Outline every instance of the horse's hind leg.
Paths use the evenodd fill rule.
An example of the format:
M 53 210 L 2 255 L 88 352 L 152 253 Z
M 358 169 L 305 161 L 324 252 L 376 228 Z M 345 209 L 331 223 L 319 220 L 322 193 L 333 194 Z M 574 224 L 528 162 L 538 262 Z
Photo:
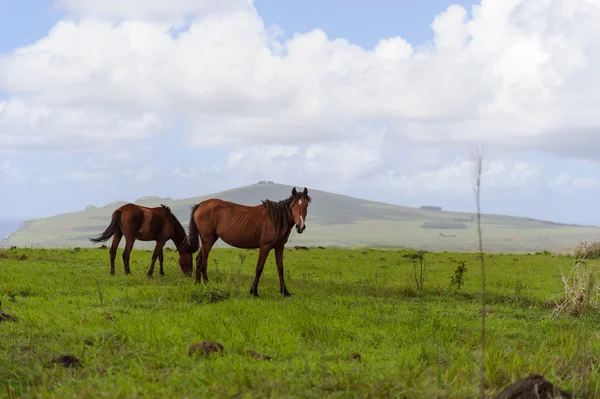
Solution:
M 157 240 L 155 248 L 152 255 L 151 264 L 149 269 L 147 273 L 147 276 L 151 278 L 153 275 L 154 268 L 157 258 L 161 257 L 163 248 L 166 242 L 166 241 L 161 240 Z M 160 275 L 164 275 L 163 265 L 161 260 L 159 260 L 160 264 Z
M 113 275 L 115 274 L 115 261 L 116 255 L 121 239 L 123 235 L 121 231 L 117 230 L 113 236 L 111 247 L 109 251 L 110 259 L 110 274 Z
M 133 248 L 134 243 L 136 239 L 130 239 L 127 237 L 125 237 L 126 241 L 126 245 L 122 256 L 124 264 L 124 270 L 127 275 L 131 274 L 129 262 L 130 258 L 130 254 Z

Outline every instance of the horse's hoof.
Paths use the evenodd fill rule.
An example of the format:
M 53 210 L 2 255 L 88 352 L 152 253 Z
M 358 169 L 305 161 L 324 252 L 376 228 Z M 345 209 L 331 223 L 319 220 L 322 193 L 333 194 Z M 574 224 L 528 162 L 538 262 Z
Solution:
M 291 297 L 291 294 L 288 292 L 286 291 L 281 294 L 285 297 Z
M 149 278 L 153 278 L 153 275 L 151 274 L 147 274 L 148 279 Z

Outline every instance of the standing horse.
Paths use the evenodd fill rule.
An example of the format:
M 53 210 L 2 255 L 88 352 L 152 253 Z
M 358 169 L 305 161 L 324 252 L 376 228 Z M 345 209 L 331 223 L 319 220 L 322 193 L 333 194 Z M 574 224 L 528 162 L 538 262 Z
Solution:
M 247 206 L 214 198 L 203 201 L 193 207 L 190 217 L 188 238 L 188 242 L 194 252 L 200 247 L 198 236 L 201 240 L 201 249 L 196 258 L 196 283 L 200 282 L 202 274 L 205 284 L 208 280 L 207 274 L 208 254 L 215 243 L 220 237 L 225 243 L 238 248 L 253 249 L 258 248 L 259 252 L 254 282 L 250 290 L 251 295 L 258 296 L 258 283 L 264 267 L 266 260 L 271 249 L 275 250 L 276 263 L 280 282 L 280 293 L 286 296 L 290 296 L 284 281 L 283 258 L 284 246 L 289 237 L 292 228 L 295 224 L 297 232 L 301 234 L 306 228 L 305 221 L 307 213 L 307 208 L 311 201 L 307 188 L 299 194 L 294 186 L 291 196 L 281 201 L 262 200 L 262 204 L 254 206 Z
M 90 239 L 92 243 L 106 242 L 112 235 L 113 239 L 110 251 L 110 274 L 115 275 L 115 267 L 114 263 L 118 247 L 122 237 L 125 236 L 126 244 L 123 254 L 124 270 L 126 274 L 131 274 L 129 263 L 131 251 L 136 239 L 143 241 L 156 241 L 156 245 L 153 253 L 150 267 L 147 273 L 148 277 L 152 277 L 157 257 L 160 264 L 160 275 L 164 276 L 163 261 L 163 248 L 167 241 L 171 239 L 179 252 L 179 258 L 178 262 L 185 276 L 191 277 L 193 269 L 192 264 L 193 252 L 188 244 L 185 229 L 167 205 L 151 208 L 138 205 L 132 203 L 128 203 L 116 209 L 112 214 L 111 223 L 99 237 Z

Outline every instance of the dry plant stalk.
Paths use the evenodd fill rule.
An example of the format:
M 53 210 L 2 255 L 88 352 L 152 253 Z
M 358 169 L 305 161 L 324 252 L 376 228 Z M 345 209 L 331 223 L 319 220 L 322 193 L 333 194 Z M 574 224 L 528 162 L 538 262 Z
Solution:
M 475 165 L 475 172 L 474 191 L 477 210 L 477 226 L 479 249 L 480 260 L 482 280 L 481 293 L 482 306 L 481 311 L 481 343 L 480 378 L 480 398 L 485 399 L 485 324 L 486 311 L 485 304 L 485 289 L 485 269 L 481 223 L 480 193 L 481 189 L 482 163 L 482 149 L 477 147 L 474 153 Z
M 589 242 L 585 241 L 572 250 L 573 254 L 579 257 L 583 257 L 586 259 L 596 259 L 600 258 L 600 241 L 599 239 Z
M 597 258 L 597 244 L 592 246 L 584 245 L 577 248 L 579 250 L 583 247 L 586 251 L 579 251 L 579 257 L 572 265 L 569 276 L 561 272 L 561 277 L 564 286 L 563 299 L 555 308 L 551 317 L 555 318 L 561 313 L 566 313 L 575 317 L 579 317 L 589 310 L 599 311 L 600 307 L 600 288 L 597 277 L 597 268 L 594 264 L 589 271 L 586 260 L 590 255 Z M 581 356 L 583 364 L 583 371 L 581 371 L 581 385 L 582 397 L 586 399 L 586 371 L 588 368 L 588 361 L 589 355 L 587 352 L 588 335 L 586 318 L 585 317 L 579 325 L 577 333 L 577 338 L 578 346 L 576 358 Z M 577 364 L 573 368 L 578 369 Z
M 561 271 L 561 278 L 564 288 L 564 292 L 560 295 L 563 297 L 561 302 L 557 303 L 551 318 L 555 318 L 561 313 L 565 313 L 577 317 L 584 313 L 586 309 L 600 310 L 600 285 L 597 280 L 597 268 L 595 265 L 588 270 L 586 260 L 589 253 L 595 249 L 588 247 L 585 252 L 581 253 L 571 266 L 570 273 L 567 275 Z

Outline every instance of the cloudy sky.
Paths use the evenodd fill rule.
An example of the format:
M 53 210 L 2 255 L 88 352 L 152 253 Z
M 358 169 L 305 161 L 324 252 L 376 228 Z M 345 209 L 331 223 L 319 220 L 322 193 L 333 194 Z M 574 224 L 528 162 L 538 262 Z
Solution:
M 40 217 L 148 195 L 178 198 L 211 193 L 265 179 L 411 206 L 430 204 L 458 210 L 474 210 L 472 150 L 475 145 L 484 145 L 483 211 L 587 224 L 600 224 L 600 164 L 600 0 L 482 0 L 478 3 L 439 0 L 417 1 L 277 0 L 0 0 L 0 218 Z

